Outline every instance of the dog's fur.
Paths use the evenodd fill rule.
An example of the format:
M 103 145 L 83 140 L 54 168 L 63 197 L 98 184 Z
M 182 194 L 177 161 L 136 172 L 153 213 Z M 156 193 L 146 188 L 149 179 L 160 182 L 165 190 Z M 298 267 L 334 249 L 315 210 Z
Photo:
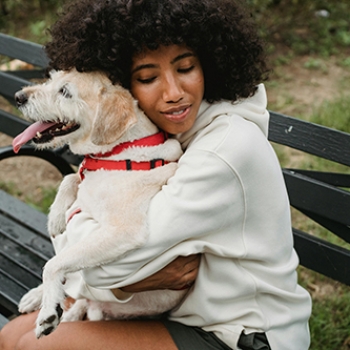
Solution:
M 109 263 L 131 250 L 141 247 L 147 239 L 146 215 L 150 200 L 176 171 L 177 167 L 176 161 L 182 153 L 179 143 L 173 139 L 168 139 L 164 144 L 150 147 L 132 147 L 113 157 L 117 159 L 132 159 L 136 161 L 145 161 L 160 157 L 171 163 L 148 171 L 118 171 L 100 170 L 86 173 L 83 181 L 75 174 L 66 176 L 62 182 L 49 214 L 48 226 L 49 234 L 54 237 L 66 231 L 65 212 L 73 203 L 97 222 L 99 227 L 85 239 L 60 252 L 45 264 L 43 275 L 43 284 L 27 293 L 22 299 L 19 306 L 20 312 L 29 312 L 40 307 L 35 333 L 38 338 L 52 332 L 59 324 L 65 296 L 63 284 L 68 273 Z M 105 75 L 99 72 L 83 73 L 72 70 L 68 72 L 53 72 L 49 81 L 44 84 L 27 87 L 17 93 L 18 104 L 25 117 L 32 121 L 46 122 L 51 121 L 81 126 L 74 131 L 37 144 L 39 148 L 56 147 L 67 143 L 74 154 L 100 154 L 111 150 L 116 144 L 141 138 L 158 132 L 157 128 L 137 106 L 130 93 L 119 85 L 112 85 Z M 87 310 L 90 319 L 131 317 L 161 313 L 175 307 L 184 295 L 185 291 L 156 291 L 137 293 L 128 303 L 104 303 L 79 300 L 63 319 L 68 320 L 80 319 Z

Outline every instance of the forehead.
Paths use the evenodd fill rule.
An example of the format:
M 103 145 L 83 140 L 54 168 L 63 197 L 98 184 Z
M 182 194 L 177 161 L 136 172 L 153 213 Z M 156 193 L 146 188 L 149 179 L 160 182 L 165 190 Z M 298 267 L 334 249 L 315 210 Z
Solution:
M 194 56 L 194 51 L 185 45 L 172 45 L 166 46 L 162 45 L 154 50 L 146 49 L 141 52 L 134 55 L 132 61 L 132 69 L 141 64 L 155 63 L 159 63 L 163 62 L 172 63 L 174 59 L 186 53 L 186 52 L 190 53 Z

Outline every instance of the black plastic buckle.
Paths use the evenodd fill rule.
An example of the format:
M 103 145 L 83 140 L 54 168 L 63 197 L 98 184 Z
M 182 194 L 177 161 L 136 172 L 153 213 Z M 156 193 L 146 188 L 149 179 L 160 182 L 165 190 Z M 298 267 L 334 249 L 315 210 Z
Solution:
M 126 170 L 132 170 L 132 164 L 130 159 L 126 159 L 125 161 L 126 165 Z
M 153 169 L 160 166 L 163 166 L 165 163 L 164 159 L 154 159 L 150 161 L 150 169 Z M 158 163 L 161 162 L 160 164 Z

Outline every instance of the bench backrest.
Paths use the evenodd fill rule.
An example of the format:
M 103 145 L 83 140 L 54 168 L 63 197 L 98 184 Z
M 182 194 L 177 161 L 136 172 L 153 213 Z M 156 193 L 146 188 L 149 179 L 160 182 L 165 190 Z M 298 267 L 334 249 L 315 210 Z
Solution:
M 345 242 L 350 243 L 350 193 L 343 188 L 350 188 L 350 174 L 345 174 L 306 170 L 294 169 L 283 169 L 284 176 L 291 205 L 311 219 L 331 232 Z M 313 155 L 345 165 L 350 167 L 350 134 L 276 113 L 272 111 L 269 130 L 269 140 Z M 293 229 L 295 245 L 302 265 L 350 286 L 350 251 L 345 248 L 346 244 L 342 247 L 297 229 Z

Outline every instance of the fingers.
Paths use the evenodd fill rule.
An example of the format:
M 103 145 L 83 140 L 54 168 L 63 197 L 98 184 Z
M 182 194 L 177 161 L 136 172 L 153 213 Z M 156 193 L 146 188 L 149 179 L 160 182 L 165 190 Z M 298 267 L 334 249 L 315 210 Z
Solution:
M 198 274 L 200 261 L 200 256 L 199 254 L 197 255 L 193 255 L 188 257 L 185 262 L 184 268 L 184 272 L 183 276 L 179 279 L 179 283 L 183 284 L 182 288 L 188 287 L 192 286 L 196 279 Z
M 177 258 L 166 267 L 173 268 L 174 270 L 178 271 L 183 274 L 185 274 L 199 267 L 200 259 L 200 254 L 195 254 L 197 255 L 184 256 L 180 256 Z
M 193 284 L 197 276 L 200 262 L 200 254 L 185 257 L 181 256 L 177 258 L 166 266 L 161 270 L 153 275 L 137 283 L 121 288 L 122 291 L 132 293 L 151 290 L 162 289 L 170 289 L 175 290 L 187 288 Z

